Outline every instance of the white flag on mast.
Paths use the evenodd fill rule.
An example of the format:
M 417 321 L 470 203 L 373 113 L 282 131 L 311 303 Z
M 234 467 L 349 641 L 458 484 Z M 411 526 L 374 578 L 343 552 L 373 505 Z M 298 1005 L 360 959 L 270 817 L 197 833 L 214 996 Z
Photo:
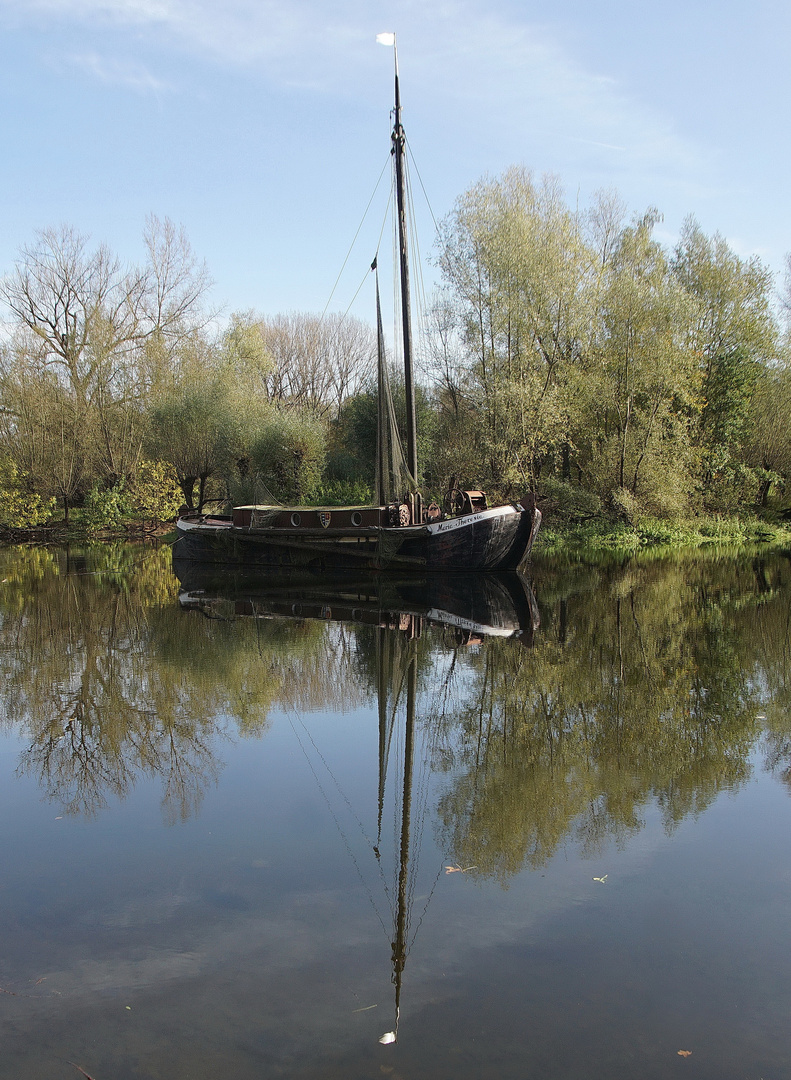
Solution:
M 378 33 L 376 37 L 376 42 L 383 45 L 391 47 L 395 45 L 395 33 L 391 32 Z

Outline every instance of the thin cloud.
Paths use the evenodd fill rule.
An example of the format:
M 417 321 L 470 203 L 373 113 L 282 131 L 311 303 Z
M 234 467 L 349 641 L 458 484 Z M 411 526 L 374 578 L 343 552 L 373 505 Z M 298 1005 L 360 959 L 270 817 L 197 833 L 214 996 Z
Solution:
M 741 259 L 748 260 L 752 258 L 757 257 L 764 261 L 768 261 L 770 257 L 774 254 L 768 247 L 759 245 L 753 245 L 745 241 L 737 236 L 725 238 L 728 245 Z
M 68 61 L 71 66 L 79 69 L 105 84 L 123 87 L 142 93 L 152 92 L 157 93 L 170 89 L 169 84 L 153 75 L 144 65 L 134 61 L 128 61 L 99 55 L 95 53 L 68 56 Z
M 516 129 L 549 139 L 555 136 L 566 139 L 624 151 L 623 167 L 698 170 L 704 162 L 699 149 L 676 135 L 671 120 L 633 97 L 615 79 L 583 68 L 545 29 L 529 24 L 514 25 L 497 13 L 484 13 L 470 5 L 463 21 L 454 20 L 441 37 L 442 58 L 424 56 L 424 64 L 433 63 L 438 73 L 437 86 L 444 82 L 474 112 L 487 114 L 489 124 L 499 132 Z
M 89 19 L 103 18 L 127 22 L 167 21 L 172 15 L 172 9 L 178 5 L 168 0 L 0 0 L 0 11 L 19 19 L 24 16 L 34 16 L 44 14 L 51 18 L 56 18 L 66 22 L 77 19 Z
M 677 134 L 670 119 L 634 97 L 605 72 L 590 71 L 572 57 L 555 36 L 545 28 L 484 5 L 483 0 L 448 0 L 438 6 L 404 0 L 397 6 L 383 3 L 380 13 L 371 12 L 369 0 L 336 0 L 330 22 L 324 5 L 312 0 L 227 0 L 221 5 L 214 0 L 0 0 L 0 10 L 18 22 L 46 15 L 46 22 L 83 23 L 104 28 L 135 26 L 144 42 L 146 26 L 151 29 L 150 44 L 173 46 L 226 66 L 247 68 L 281 85 L 355 94 L 383 61 L 372 40 L 378 29 L 396 26 L 415 89 L 439 102 L 445 97 L 465 105 L 471 126 L 485 138 L 494 133 L 503 145 L 528 142 L 546 145 L 554 138 L 620 152 L 619 168 L 633 171 L 701 173 L 705 155 Z M 95 77 L 112 79 L 112 63 L 95 64 Z M 127 71 L 127 86 L 141 90 L 147 80 Z M 118 66 L 115 81 L 123 82 L 124 69 Z
M 573 140 L 582 144 L 594 146 L 615 151 L 626 151 L 628 147 L 587 139 L 577 137 Z

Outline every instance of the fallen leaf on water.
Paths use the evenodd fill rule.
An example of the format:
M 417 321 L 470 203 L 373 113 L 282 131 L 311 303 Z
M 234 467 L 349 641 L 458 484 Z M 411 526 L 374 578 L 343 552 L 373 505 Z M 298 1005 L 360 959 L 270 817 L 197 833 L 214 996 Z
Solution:
M 474 866 L 470 866 L 463 868 L 458 864 L 454 866 L 446 866 L 445 869 L 446 874 L 449 874 L 457 872 L 465 873 L 478 867 Z
M 686 1050 L 678 1050 L 678 1055 L 686 1058 L 692 1055 L 692 1051 Z
M 379 1006 L 377 1004 L 373 1004 L 365 1007 L 363 1007 L 353 1010 L 353 1013 L 357 1013 L 370 1010 Z
M 609 874 L 606 874 L 601 877 L 593 877 L 593 880 L 597 882 L 604 883 L 606 882 L 608 875 Z
M 384 1034 L 378 1041 L 382 1044 L 388 1044 L 392 1043 L 396 1041 L 396 1036 L 395 1032 L 391 1031 Z

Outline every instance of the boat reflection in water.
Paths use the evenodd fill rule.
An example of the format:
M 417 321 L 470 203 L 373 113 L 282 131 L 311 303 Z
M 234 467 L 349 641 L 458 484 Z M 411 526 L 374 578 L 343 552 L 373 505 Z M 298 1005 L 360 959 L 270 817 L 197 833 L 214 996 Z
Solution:
M 450 629 L 458 646 L 473 645 L 488 636 L 513 638 L 530 648 L 539 625 L 538 607 L 528 582 L 517 573 L 407 576 L 377 575 L 254 576 L 237 571 L 218 572 L 217 567 L 174 558 L 174 569 L 182 585 L 180 605 L 214 619 L 311 619 L 348 622 L 376 628 L 376 691 L 378 714 L 378 794 L 376 839 L 369 841 L 370 857 L 384 888 L 393 923 L 389 936 L 394 992 L 394 1025 L 378 1039 L 384 1045 L 397 1042 L 405 965 L 429 902 L 425 902 L 417 928 L 411 925 L 422 830 L 417 827 L 414 841 L 412 823 L 425 821 L 432 753 L 429 745 L 420 745 L 428 726 L 415 720 L 418 691 L 418 643 L 425 624 Z M 395 838 L 391 860 L 386 855 L 386 836 Z M 384 823 L 393 814 L 389 829 Z
M 292 618 L 350 622 L 404 631 L 418 637 L 423 622 L 455 629 L 460 644 L 491 636 L 516 638 L 529 647 L 540 622 L 536 601 L 527 579 L 516 573 L 398 575 L 355 572 L 330 574 L 304 571 L 292 573 L 260 573 L 180 559 L 174 550 L 173 569 L 181 584 L 179 601 L 183 609 L 195 609 L 212 618 Z

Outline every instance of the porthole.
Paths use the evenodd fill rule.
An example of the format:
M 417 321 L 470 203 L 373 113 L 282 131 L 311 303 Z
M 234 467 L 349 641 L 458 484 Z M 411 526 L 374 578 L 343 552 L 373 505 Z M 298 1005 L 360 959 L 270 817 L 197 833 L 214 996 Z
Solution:
M 351 514 L 351 521 L 354 526 L 358 526 L 362 525 L 362 514 L 356 511 Z
M 301 517 L 299 513 L 293 513 L 291 516 L 291 522 L 292 526 L 297 527 L 301 524 Z

